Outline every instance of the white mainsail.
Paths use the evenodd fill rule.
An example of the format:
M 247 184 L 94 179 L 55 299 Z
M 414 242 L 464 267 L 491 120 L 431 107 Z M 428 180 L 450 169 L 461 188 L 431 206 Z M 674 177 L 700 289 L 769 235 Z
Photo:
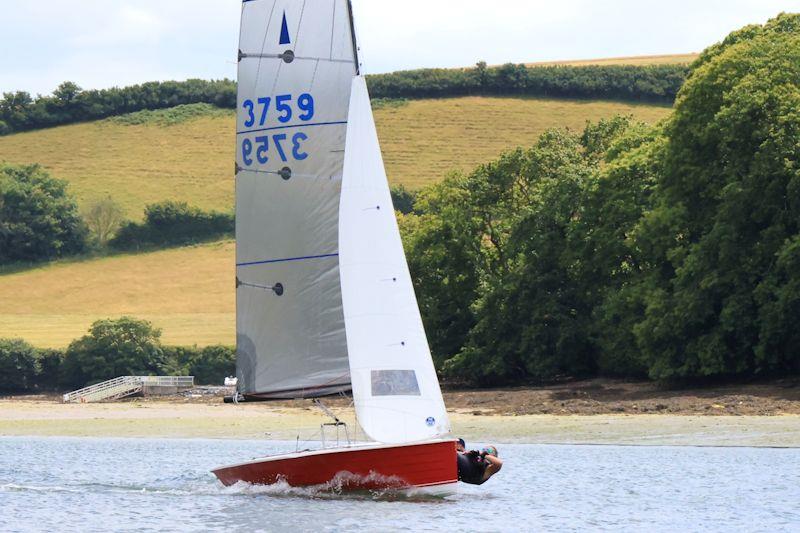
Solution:
M 237 227 L 237 372 L 240 393 L 258 397 L 312 397 L 350 388 L 338 261 L 338 212 L 350 88 L 359 67 L 348 0 L 244 0 L 242 7 L 238 84 L 236 223 Z
M 368 437 L 385 444 L 419 441 L 449 434 L 450 427 L 417 304 L 396 221 L 365 80 L 360 74 L 349 0 L 244 0 L 241 29 L 237 137 L 237 371 L 239 393 L 256 398 L 314 397 L 352 388 L 358 421 Z
M 340 268 L 345 321 L 353 394 L 359 424 L 372 439 L 386 443 L 412 442 L 449 434 L 450 427 L 415 295 L 396 220 L 365 80 L 359 75 L 353 79 L 351 95 L 339 221 L 340 243 Z

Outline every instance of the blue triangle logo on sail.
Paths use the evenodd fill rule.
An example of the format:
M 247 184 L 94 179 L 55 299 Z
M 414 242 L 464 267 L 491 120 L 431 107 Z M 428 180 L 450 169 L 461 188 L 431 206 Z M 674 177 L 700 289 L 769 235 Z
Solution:
M 291 44 L 291 41 L 285 12 L 284 11 L 281 32 L 279 45 L 286 45 Z

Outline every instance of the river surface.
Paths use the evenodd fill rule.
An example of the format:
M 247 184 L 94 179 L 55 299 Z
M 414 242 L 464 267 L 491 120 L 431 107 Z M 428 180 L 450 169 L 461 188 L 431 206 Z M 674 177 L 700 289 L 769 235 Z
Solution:
M 505 445 L 498 450 L 506 465 L 501 472 L 482 487 L 461 486 L 457 495 L 439 498 L 388 493 L 345 495 L 324 491 L 283 487 L 221 486 L 209 472 L 210 468 L 280 451 L 293 451 L 295 444 L 266 441 L 54 438 L 0 438 L 0 531 L 238 531 L 696 531 L 800 531 L 800 449 Z

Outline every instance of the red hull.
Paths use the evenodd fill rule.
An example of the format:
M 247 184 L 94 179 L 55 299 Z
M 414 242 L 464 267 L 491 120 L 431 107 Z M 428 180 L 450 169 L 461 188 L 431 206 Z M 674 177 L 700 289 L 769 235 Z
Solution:
M 457 484 L 456 450 L 454 441 L 437 441 L 417 444 L 389 445 L 372 445 L 303 452 L 270 457 L 238 465 L 218 469 L 213 472 L 225 486 L 229 486 L 241 481 L 258 485 L 269 485 L 281 481 L 296 487 L 331 484 L 346 490 L 377 490 L 389 488 L 429 487 Z

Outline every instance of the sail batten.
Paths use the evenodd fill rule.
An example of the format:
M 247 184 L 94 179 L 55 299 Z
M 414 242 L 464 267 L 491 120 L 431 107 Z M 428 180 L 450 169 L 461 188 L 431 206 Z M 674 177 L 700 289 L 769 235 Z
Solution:
M 242 135 L 269 131 L 288 130 L 286 129 L 307 128 L 329 126 L 337 126 L 346 125 L 348 121 L 334 121 L 336 122 L 314 123 L 298 124 L 286 126 L 276 126 L 257 129 L 241 131 L 237 131 L 237 135 Z
M 302 261 L 324 259 L 329 259 L 338 257 L 339 253 L 330 253 L 332 254 L 327 254 L 290 258 L 265 260 L 253 262 L 237 264 L 236 267 L 258 266 L 263 265 L 281 263 Z

